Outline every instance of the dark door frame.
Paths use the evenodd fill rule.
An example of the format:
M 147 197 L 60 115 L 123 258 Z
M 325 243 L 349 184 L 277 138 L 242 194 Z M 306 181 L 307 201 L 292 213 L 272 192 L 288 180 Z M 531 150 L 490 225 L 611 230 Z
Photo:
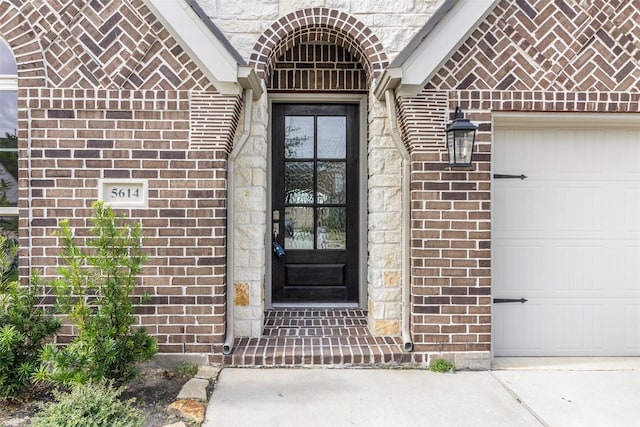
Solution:
M 304 103 L 357 104 L 359 108 L 360 131 L 359 138 L 359 162 L 360 166 L 359 189 L 359 216 L 360 220 L 359 227 L 359 279 L 358 300 L 357 304 L 321 304 L 305 303 L 275 304 L 276 307 L 287 306 L 291 307 L 302 306 L 358 307 L 363 309 L 367 309 L 367 241 L 368 237 L 367 208 L 368 193 L 367 188 L 367 134 L 368 112 L 366 95 L 351 94 L 270 94 L 269 98 L 268 131 L 267 184 L 267 208 L 265 214 L 266 231 L 265 236 L 265 308 L 273 308 L 274 304 L 272 300 L 272 270 L 271 266 L 272 224 L 271 218 L 272 204 L 271 196 L 272 184 L 272 103 Z

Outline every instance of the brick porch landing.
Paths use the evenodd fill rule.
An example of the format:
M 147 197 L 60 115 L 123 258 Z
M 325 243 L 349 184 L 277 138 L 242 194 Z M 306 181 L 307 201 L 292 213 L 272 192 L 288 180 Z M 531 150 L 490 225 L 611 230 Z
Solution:
M 265 325 L 262 338 L 237 338 L 232 354 L 224 356 L 225 366 L 245 367 L 304 366 L 341 366 L 350 365 L 367 366 L 404 364 L 412 362 L 412 354 L 403 351 L 402 340 L 398 337 L 372 337 L 369 333 L 367 327 L 366 311 L 355 309 L 275 309 L 265 311 Z

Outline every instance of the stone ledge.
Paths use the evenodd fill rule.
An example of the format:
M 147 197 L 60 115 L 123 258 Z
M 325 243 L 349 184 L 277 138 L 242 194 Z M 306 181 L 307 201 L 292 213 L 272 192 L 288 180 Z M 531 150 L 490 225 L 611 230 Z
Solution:
M 209 383 L 209 379 L 196 378 L 192 378 L 184 384 L 179 393 L 177 397 L 178 400 L 194 400 L 203 402 L 207 402 L 207 390 Z
M 204 420 L 206 405 L 205 403 L 198 401 L 186 399 L 178 400 L 173 403 L 167 408 L 167 413 L 178 416 L 184 419 L 198 423 L 199 426 Z
M 167 412 L 177 416 L 189 422 L 194 422 L 200 426 L 204 421 L 205 414 L 208 397 L 207 393 L 210 382 L 217 380 L 219 374 L 222 368 L 219 366 L 204 365 L 199 367 L 195 376 L 185 383 L 177 397 L 177 400 L 167 407 Z M 179 422 L 166 427 L 184 427 L 185 423 Z

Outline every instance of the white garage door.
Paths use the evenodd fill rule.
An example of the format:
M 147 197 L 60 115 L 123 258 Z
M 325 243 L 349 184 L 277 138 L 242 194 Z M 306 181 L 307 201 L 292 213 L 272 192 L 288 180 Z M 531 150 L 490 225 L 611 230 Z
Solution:
M 623 118 L 617 123 L 599 123 L 595 116 L 560 125 L 556 122 L 495 120 L 493 174 L 526 175 L 526 179 L 493 177 L 493 242 L 494 353 L 498 356 L 640 356 L 640 133 L 638 116 L 618 115 Z M 498 300 L 517 300 L 523 298 L 528 302 L 498 302 Z

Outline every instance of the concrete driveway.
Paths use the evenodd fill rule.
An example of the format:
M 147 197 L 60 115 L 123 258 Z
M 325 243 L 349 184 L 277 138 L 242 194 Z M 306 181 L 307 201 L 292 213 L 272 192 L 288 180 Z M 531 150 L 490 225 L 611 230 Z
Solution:
M 423 370 L 401 369 L 224 369 L 208 405 L 204 426 L 447 426 L 633 426 L 640 424 L 640 363 L 633 359 L 627 364 L 606 367 L 587 362 L 582 366 L 549 363 L 536 366 L 542 358 L 531 364 L 504 363 L 495 370 L 479 372 L 457 372 L 453 374 L 439 374 Z

